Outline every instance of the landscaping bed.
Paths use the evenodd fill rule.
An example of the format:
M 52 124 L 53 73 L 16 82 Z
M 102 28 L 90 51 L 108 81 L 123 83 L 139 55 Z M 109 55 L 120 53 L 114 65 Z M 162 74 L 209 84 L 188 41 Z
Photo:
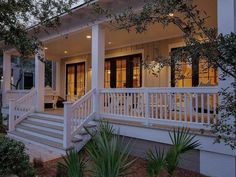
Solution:
M 52 161 L 46 162 L 43 165 L 43 167 L 37 169 L 38 175 L 38 177 L 56 177 L 56 171 L 57 163 L 63 161 L 62 158 L 57 159 Z M 126 177 L 148 177 L 146 170 L 146 167 L 147 161 L 143 159 L 139 158 L 137 158 L 137 159 L 133 165 L 132 166 L 130 170 L 136 173 L 131 174 Z M 205 176 L 195 172 L 189 171 L 184 169 L 178 168 L 175 173 L 174 177 L 207 177 Z M 167 173 L 163 173 L 162 175 L 161 173 L 161 177 L 167 177 Z M 90 177 L 92 175 L 88 174 L 87 173 L 86 177 Z M 131 157 L 131 159 L 134 159 L 136 157 Z M 90 161 L 86 162 L 89 163 L 89 162 Z

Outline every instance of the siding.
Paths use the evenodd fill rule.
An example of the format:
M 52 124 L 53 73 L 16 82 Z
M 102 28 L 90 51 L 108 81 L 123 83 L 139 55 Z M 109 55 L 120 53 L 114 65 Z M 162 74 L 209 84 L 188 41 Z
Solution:
M 107 49 L 105 53 L 106 57 L 110 57 L 120 55 L 126 55 L 131 53 L 142 52 L 143 54 L 144 60 L 152 60 L 157 56 L 168 56 L 169 50 L 169 45 L 182 42 L 183 40 L 180 38 L 171 38 L 173 39 L 169 39 L 158 41 L 135 45 L 122 47 L 114 49 Z M 79 55 L 75 57 L 66 58 L 62 59 L 61 64 L 61 73 L 60 77 L 62 78 L 61 83 L 61 96 L 65 97 L 65 64 L 68 63 L 75 63 L 85 61 L 87 62 L 86 71 L 86 78 L 87 76 L 86 85 L 86 89 L 87 91 L 91 89 L 91 79 L 92 75 L 91 70 L 91 54 L 87 54 L 83 55 Z M 168 67 L 164 67 L 166 68 L 163 68 L 159 75 L 159 77 L 157 77 L 150 73 L 147 69 L 143 69 L 143 73 L 142 75 L 143 79 L 143 83 L 142 86 L 145 87 L 168 87 L 169 85 L 169 71 Z

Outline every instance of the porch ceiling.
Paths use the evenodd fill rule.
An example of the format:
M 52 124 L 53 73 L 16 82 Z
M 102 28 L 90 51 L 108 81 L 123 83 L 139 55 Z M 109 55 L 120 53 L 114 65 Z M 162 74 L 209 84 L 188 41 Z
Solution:
M 106 45 L 106 50 L 119 47 L 132 45 L 158 40 L 181 36 L 181 31 L 175 27 L 176 26 L 171 25 L 165 28 L 163 28 L 160 24 L 156 24 L 149 27 L 148 31 L 142 34 L 136 34 L 134 30 L 129 33 L 124 30 L 117 30 L 113 27 L 108 24 L 109 23 L 104 22 Z M 46 55 L 49 59 L 56 60 L 69 57 L 87 53 L 90 53 L 91 49 L 91 39 L 89 39 L 85 36 L 91 35 L 91 28 L 87 27 L 82 30 L 72 33 L 66 34 L 49 41 L 45 42 L 45 46 L 49 49 L 46 50 Z M 216 0 L 195 0 L 195 2 L 199 8 L 205 10 L 210 17 L 208 20 L 208 25 L 216 27 L 217 25 L 217 5 Z

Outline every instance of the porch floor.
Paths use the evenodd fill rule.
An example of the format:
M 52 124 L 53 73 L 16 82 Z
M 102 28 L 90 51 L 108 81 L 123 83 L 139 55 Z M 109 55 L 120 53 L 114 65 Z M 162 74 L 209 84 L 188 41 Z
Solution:
M 56 115 L 60 115 L 60 116 L 64 115 L 64 109 L 62 108 L 50 109 L 52 108 L 45 108 L 44 113 L 49 114 Z

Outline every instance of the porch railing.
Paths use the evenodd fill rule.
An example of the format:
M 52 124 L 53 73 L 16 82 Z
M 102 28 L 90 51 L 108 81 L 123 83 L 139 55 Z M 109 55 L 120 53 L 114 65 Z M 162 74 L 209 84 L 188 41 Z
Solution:
M 3 93 L 3 105 L 4 103 L 3 107 L 8 107 L 9 105 L 9 100 L 17 100 L 22 97 L 29 93 L 31 91 L 29 90 L 11 90 L 7 91 L 4 95 Z
M 218 116 L 218 87 L 197 87 L 195 88 L 159 88 L 115 89 L 104 89 L 100 90 L 100 99 L 104 99 L 104 104 L 100 105 L 100 116 L 105 118 L 126 119 L 130 120 L 143 122 L 147 124 L 156 122 L 155 123 L 171 125 L 182 126 L 194 127 L 198 128 L 203 126 L 208 125 L 216 120 Z
M 95 112 L 95 108 L 94 104 L 96 104 L 95 97 L 96 92 L 95 89 L 90 91 L 74 103 L 70 102 L 64 102 L 64 125 L 63 144 L 64 148 L 66 148 L 70 147 L 71 140 L 81 128 L 94 118 Z
M 9 105 L 9 131 L 13 131 L 14 130 L 16 125 L 29 115 L 31 113 L 35 111 L 36 94 L 38 93 L 36 91 L 33 87 L 29 93 L 20 98 L 16 100 L 10 100 Z

